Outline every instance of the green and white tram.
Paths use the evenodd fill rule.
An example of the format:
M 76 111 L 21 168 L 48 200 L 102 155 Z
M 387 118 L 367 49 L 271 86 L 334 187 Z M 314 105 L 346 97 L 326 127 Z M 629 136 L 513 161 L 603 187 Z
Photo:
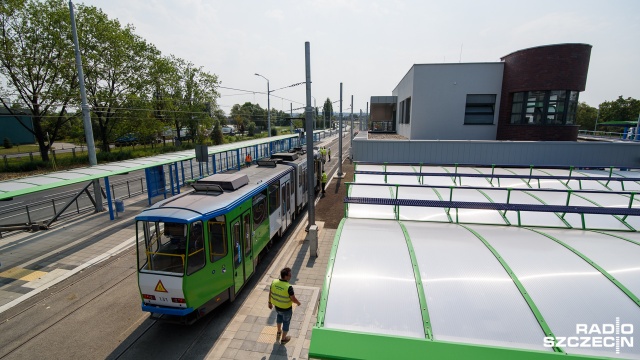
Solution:
M 299 185 L 292 166 L 279 164 L 275 161 L 260 161 L 259 166 L 251 167 L 233 174 L 216 174 L 202 179 L 193 184 L 193 190 L 162 201 L 143 211 L 136 217 L 138 268 L 138 279 L 143 311 L 151 312 L 153 317 L 162 317 L 187 323 L 193 322 L 215 308 L 226 300 L 233 300 L 253 273 L 261 253 L 277 233 L 281 235 L 291 224 L 296 208 L 292 195 Z

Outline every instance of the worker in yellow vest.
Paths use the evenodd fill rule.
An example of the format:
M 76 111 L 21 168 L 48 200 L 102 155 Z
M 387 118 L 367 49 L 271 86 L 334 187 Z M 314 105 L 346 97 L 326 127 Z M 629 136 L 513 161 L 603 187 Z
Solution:
M 277 341 L 282 335 L 280 342 L 284 344 L 288 343 L 291 339 L 287 334 L 289 330 L 290 323 L 292 316 L 292 304 L 294 303 L 301 307 L 301 304 L 295 296 L 293 288 L 289 283 L 292 276 L 290 268 L 286 267 L 281 270 L 280 275 L 280 279 L 273 280 L 273 281 L 270 287 L 268 308 L 271 309 L 275 306 L 277 314 L 276 324 L 277 323 Z
M 325 193 L 325 189 L 327 181 L 327 175 L 325 171 L 326 170 L 323 170 L 322 175 L 321 181 L 322 183 L 322 191 L 323 197 Z

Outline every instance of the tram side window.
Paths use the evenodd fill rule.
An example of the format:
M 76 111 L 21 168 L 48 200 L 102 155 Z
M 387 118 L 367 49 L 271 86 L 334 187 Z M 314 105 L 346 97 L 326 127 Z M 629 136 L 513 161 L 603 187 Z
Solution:
M 204 239 L 203 226 L 201 221 L 197 221 L 191 225 L 191 230 L 190 230 L 188 247 L 187 274 L 188 275 L 192 274 L 200 269 L 204 266 L 205 262 Z
M 210 260 L 212 263 L 223 258 L 227 255 L 227 244 L 225 234 L 225 227 L 224 216 L 222 221 L 211 221 L 208 223 L 209 227 L 210 258 Z
M 302 184 L 303 193 L 306 193 L 307 191 L 307 180 L 306 182 L 307 174 L 307 169 L 305 168 L 302 173 L 302 177 L 300 181 L 301 186 Z
M 269 185 L 269 213 L 270 215 L 274 213 L 279 207 L 280 203 L 280 193 L 279 191 L 280 183 L 281 182 L 277 181 Z
M 264 190 L 259 194 L 253 197 L 252 207 L 254 222 L 254 229 L 257 229 L 264 221 L 267 217 L 267 190 Z

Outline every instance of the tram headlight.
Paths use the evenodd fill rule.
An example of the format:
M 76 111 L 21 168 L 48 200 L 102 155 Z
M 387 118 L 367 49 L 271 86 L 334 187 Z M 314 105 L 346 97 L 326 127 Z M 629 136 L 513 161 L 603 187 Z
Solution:
M 143 293 L 143 298 L 146 300 L 156 300 L 156 297 L 154 295 L 144 294 Z
M 182 304 L 186 303 L 186 300 L 183 298 L 172 298 L 172 302 Z

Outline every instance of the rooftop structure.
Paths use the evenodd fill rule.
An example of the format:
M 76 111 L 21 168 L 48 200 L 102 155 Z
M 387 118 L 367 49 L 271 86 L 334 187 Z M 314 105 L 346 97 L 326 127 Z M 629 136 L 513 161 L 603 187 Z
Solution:
M 640 203 L 640 172 L 634 171 L 573 169 L 556 167 L 530 168 L 486 166 L 465 167 L 453 165 L 429 166 L 418 164 L 357 164 L 353 183 L 348 184 L 344 217 L 335 237 L 310 348 L 310 357 L 355 359 L 416 358 L 449 358 L 536 359 L 562 355 L 574 358 L 640 358 L 640 348 L 634 345 L 633 329 L 640 327 Z M 595 327 L 613 329 L 609 335 L 592 331 Z M 581 339 L 583 346 L 572 341 L 577 337 Z

